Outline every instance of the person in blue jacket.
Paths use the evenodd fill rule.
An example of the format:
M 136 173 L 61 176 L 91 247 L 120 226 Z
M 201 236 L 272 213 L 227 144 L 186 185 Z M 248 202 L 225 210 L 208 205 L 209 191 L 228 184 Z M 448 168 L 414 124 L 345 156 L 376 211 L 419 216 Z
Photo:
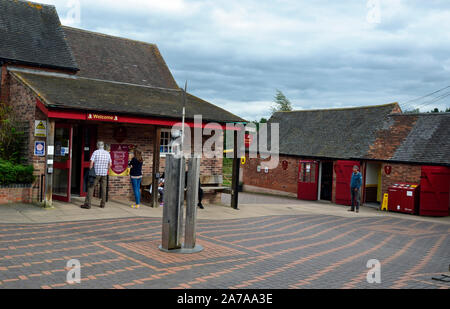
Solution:
M 351 178 L 351 182 L 350 186 L 351 192 L 351 209 L 348 210 L 351 211 L 355 211 L 355 206 L 357 214 L 359 212 L 360 198 L 360 191 L 362 184 L 362 176 L 357 165 L 356 164 L 353 168 L 353 172 Z

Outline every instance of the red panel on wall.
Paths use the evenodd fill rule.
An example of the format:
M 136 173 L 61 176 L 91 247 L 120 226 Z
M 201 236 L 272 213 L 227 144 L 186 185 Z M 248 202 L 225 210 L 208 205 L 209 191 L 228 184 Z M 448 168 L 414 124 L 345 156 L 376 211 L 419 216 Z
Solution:
M 346 205 L 351 205 L 351 195 L 350 188 L 351 178 L 353 171 L 353 166 L 356 165 L 360 168 L 360 162 L 356 161 L 339 160 L 335 162 L 336 183 L 335 204 Z
M 303 200 L 317 200 L 318 188 L 318 162 L 310 160 L 299 161 L 298 185 L 297 198 Z
M 450 168 L 439 166 L 422 166 L 420 201 L 420 207 L 419 214 L 429 216 L 446 216 L 450 215 L 449 211 L 450 205 Z

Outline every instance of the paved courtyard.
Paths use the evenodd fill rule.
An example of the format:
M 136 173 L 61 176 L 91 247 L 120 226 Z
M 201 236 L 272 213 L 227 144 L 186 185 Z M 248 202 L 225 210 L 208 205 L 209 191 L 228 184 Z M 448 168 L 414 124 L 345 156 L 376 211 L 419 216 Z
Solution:
M 216 288 L 450 288 L 450 284 L 431 279 L 448 272 L 450 261 L 450 225 L 390 216 L 359 216 L 352 213 L 345 216 L 300 212 L 293 215 L 273 215 L 222 220 L 201 219 L 198 223 L 198 241 L 205 249 L 201 253 L 186 255 L 165 253 L 157 250 L 161 236 L 161 218 L 140 217 L 49 223 L 0 223 L 0 288 L 193 288 L 197 289 Z M 66 262 L 77 258 L 81 264 L 81 284 L 68 284 L 66 280 Z M 371 259 L 377 259 L 381 264 L 381 284 L 367 283 L 367 262 Z

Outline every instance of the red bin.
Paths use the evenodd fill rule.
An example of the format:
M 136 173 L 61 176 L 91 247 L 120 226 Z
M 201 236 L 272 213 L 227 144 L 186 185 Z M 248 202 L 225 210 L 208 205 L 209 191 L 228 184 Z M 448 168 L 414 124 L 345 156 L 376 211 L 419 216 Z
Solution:
M 419 208 L 419 196 L 420 188 L 418 184 L 410 183 L 399 183 L 393 185 L 388 188 L 388 210 L 391 211 L 412 214 L 418 214 Z

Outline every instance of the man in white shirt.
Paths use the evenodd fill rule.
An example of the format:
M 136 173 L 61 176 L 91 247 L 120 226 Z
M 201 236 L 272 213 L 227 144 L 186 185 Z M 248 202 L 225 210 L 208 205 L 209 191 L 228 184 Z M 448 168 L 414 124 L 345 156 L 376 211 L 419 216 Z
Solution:
M 101 187 L 101 198 L 102 196 L 100 207 L 104 209 L 106 202 L 106 191 L 107 175 L 112 163 L 110 154 L 104 148 L 104 144 L 101 140 L 97 144 L 97 149 L 92 155 L 90 161 L 90 169 L 94 168 L 96 177 L 94 183 L 88 187 L 88 192 L 84 204 L 80 207 L 86 209 L 91 209 L 91 202 L 93 194 L 94 189 L 100 181 Z

